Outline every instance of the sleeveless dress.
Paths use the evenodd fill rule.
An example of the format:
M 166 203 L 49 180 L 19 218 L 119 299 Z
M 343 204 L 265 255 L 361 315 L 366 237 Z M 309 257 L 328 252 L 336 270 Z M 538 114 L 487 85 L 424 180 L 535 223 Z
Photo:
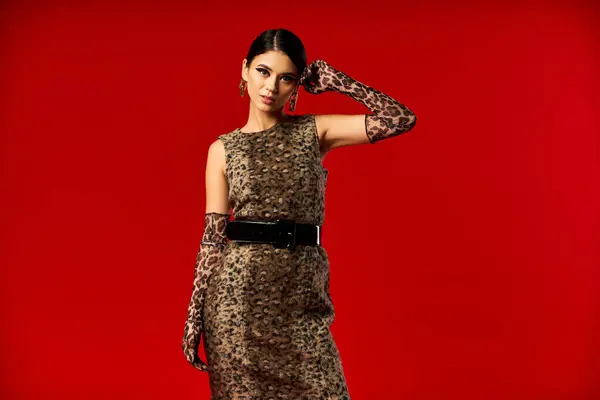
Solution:
M 320 246 L 299 245 L 293 250 L 275 248 L 272 244 L 229 242 L 223 251 L 222 263 L 217 266 L 210 277 L 203 311 L 204 325 L 204 348 L 208 366 L 211 400 L 247 399 L 332 400 L 350 400 L 340 356 L 330 330 L 335 314 L 329 290 L 329 260 L 325 249 Z M 287 119 L 263 131 L 244 133 L 238 129 L 218 137 L 225 144 L 226 174 L 234 220 L 259 220 L 270 221 L 279 218 L 293 219 L 300 223 L 323 224 L 325 192 L 328 172 L 322 165 L 314 114 L 288 115 Z

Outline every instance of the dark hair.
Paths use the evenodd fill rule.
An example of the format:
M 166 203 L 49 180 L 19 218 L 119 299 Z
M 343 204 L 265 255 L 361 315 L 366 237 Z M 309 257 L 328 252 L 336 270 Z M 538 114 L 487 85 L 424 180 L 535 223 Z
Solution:
M 263 32 L 253 41 L 246 57 L 247 62 L 246 66 L 248 67 L 256 56 L 271 51 L 281 51 L 287 55 L 298 70 L 298 78 L 302 73 L 307 65 L 306 52 L 304 46 L 300 39 L 293 33 L 286 29 L 271 29 Z

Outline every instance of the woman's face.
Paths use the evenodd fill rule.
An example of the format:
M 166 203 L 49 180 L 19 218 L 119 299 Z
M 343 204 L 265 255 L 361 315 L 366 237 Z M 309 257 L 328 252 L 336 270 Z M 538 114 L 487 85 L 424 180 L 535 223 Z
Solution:
M 254 57 L 249 67 L 246 65 L 248 60 L 243 59 L 242 74 L 242 78 L 247 81 L 247 89 L 251 100 L 257 108 L 266 112 L 272 112 L 283 108 L 285 104 L 293 92 L 298 86 L 299 72 L 288 56 L 278 51 L 270 51 Z M 270 104 L 264 101 L 264 97 L 270 97 L 274 99 Z

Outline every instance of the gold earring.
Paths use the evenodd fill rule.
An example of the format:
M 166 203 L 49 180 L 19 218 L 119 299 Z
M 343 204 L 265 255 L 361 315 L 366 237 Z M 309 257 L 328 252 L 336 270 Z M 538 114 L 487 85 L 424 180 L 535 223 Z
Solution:
M 245 82 L 243 78 L 241 78 L 239 86 L 240 90 L 240 94 L 242 98 L 243 97 L 245 92 L 246 84 L 246 80 Z
M 297 100 L 298 94 L 298 90 L 294 91 L 291 97 L 290 96 L 289 107 L 290 111 L 294 111 L 296 107 Z

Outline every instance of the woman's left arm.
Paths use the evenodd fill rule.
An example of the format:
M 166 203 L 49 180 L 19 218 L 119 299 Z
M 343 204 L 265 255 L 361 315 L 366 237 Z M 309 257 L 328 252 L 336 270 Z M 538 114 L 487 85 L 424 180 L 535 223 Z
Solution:
M 327 130 L 339 131 L 340 136 L 344 130 L 345 132 L 360 129 L 364 138 L 365 134 L 371 144 L 396 136 L 409 131 L 416 125 L 417 116 L 407 107 L 388 95 L 379 91 L 356 80 L 322 60 L 315 60 L 307 66 L 299 80 L 299 84 L 303 86 L 308 93 L 317 94 L 328 91 L 336 91 L 356 100 L 368 108 L 372 114 L 364 114 L 364 121 L 360 118 L 361 123 L 364 123 L 364 127 L 356 125 L 360 119 L 353 115 L 344 116 L 340 115 L 332 115 L 330 120 L 339 122 L 337 130 L 332 122 Z

